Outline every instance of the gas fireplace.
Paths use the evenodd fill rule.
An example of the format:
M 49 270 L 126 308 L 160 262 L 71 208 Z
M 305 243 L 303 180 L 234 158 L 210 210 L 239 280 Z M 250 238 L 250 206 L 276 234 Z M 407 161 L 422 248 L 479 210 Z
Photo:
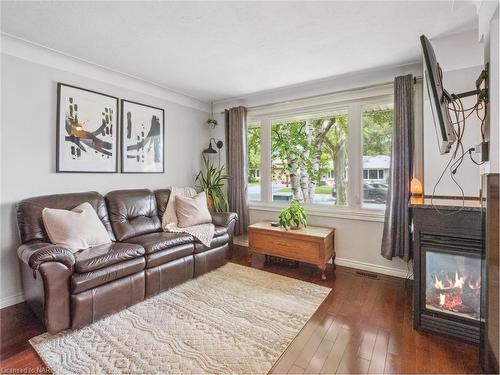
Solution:
M 452 315 L 459 317 L 476 320 L 480 320 L 480 308 L 481 268 L 479 256 L 473 257 L 461 255 L 449 254 L 430 250 L 426 250 L 426 270 L 425 305 L 426 309 Z
M 413 206 L 414 228 L 414 328 L 437 333 L 472 343 L 478 344 L 481 321 L 480 307 L 481 303 L 481 251 L 482 247 L 481 212 L 479 208 L 469 207 L 458 212 L 458 207 L 438 207 L 437 211 L 433 205 L 425 205 Z

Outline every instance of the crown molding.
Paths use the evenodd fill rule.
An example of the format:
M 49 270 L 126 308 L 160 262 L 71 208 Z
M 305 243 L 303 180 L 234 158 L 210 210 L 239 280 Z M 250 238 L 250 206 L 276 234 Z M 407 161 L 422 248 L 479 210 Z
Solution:
M 483 0 L 481 1 L 476 1 L 476 5 L 478 16 L 478 41 L 482 42 L 486 36 L 488 36 L 490 29 L 490 23 L 496 14 L 498 18 L 499 1 L 487 1 Z
M 227 108 L 240 105 L 248 107 L 255 107 L 280 103 L 325 95 L 333 94 L 352 90 L 392 83 L 395 77 L 400 75 L 411 74 L 418 76 L 422 74 L 422 63 L 419 61 L 400 65 L 388 66 L 344 74 L 282 87 L 258 92 L 236 97 L 218 100 L 214 102 L 214 111 L 220 111 Z
M 1 31 L 1 40 L 0 49 L 2 54 L 13 56 L 22 59 L 38 64 L 65 71 L 92 79 L 104 82 L 108 84 L 125 88 L 191 108 L 206 112 L 210 112 L 210 103 L 198 99 L 188 95 L 126 73 L 118 71 L 66 53 L 29 41 Z

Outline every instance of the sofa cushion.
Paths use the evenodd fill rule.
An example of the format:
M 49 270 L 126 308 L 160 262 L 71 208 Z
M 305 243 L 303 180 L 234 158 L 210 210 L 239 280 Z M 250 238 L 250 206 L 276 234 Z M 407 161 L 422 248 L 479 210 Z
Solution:
M 117 242 L 103 245 L 87 249 L 81 250 L 75 253 L 75 272 L 80 273 L 88 272 L 103 268 L 118 263 L 143 256 L 145 253 L 145 249 L 141 246 L 136 244 Z
M 44 208 L 52 208 L 70 210 L 82 203 L 87 202 L 91 204 L 107 231 L 111 240 L 116 240 L 111 227 L 105 202 L 103 196 L 96 192 L 86 192 L 82 193 L 60 194 L 36 197 L 26 199 L 20 202 L 17 208 L 17 217 L 22 243 L 34 240 L 38 240 L 50 242 L 43 223 L 42 216 L 42 212 Z
M 183 233 L 158 232 L 152 233 L 134 237 L 127 240 L 128 242 L 140 245 L 145 249 L 146 254 L 150 254 L 169 248 L 180 245 L 194 242 L 193 236 Z
M 197 254 L 226 244 L 229 242 L 229 235 L 226 233 L 219 236 L 213 238 L 210 244 L 210 248 L 206 246 L 200 242 L 195 242 L 195 251 L 193 251 Z
M 169 248 L 152 253 L 146 255 L 146 268 L 150 268 L 182 258 L 194 254 L 194 244 L 190 243 Z
M 82 273 L 74 273 L 71 277 L 71 292 L 74 294 L 82 292 L 124 277 L 138 272 L 144 269 L 146 261 L 145 261 L 144 257 L 140 257 L 126 261 L 125 261 L 93 271 Z
M 107 205 L 111 224 L 118 241 L 123 241 L 129 238 L 145 234 L 159 231 L 161 226 L 160 221 L 158 217 L 155 197 L 151 191 L 146 189 L 139 190 L 119 190 L 108 193 L 105 198 Z

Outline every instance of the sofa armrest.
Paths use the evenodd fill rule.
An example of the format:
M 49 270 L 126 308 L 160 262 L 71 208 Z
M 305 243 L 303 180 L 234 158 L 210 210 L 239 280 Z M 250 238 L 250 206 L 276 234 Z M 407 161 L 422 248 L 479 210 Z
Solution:
M 32 241 L 21 245 L 18 249 L 18 256 L 20 260 L 25 300 L 35 313 L 45 325 L 49 333 L 54 334 L 71 327 L 71 306 L 70 281 L 74 270 L 75 258 L 72 252 L 67 248 L 41 241 Z
M 18 249 L 18 257 L 26 264 L 36 272 L 42 263 L 49 262 L 58 262 L 64 264 L 67 268 L 72 270 L 75 263 L 75 258 L 73 253 L 67 248 L 49 243 L 40 241 L 33 241 L 21 245 Z
M 237 213 L 231 212 L 212 212 L 212 222 L 214 225 L 226 227 L 230 226 L 230 224 L 238 219 L 238 217 Z

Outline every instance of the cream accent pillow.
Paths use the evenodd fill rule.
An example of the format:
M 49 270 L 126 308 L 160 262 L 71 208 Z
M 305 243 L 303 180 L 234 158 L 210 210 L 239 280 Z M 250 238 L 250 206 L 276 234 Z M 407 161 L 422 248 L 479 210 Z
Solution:
M 175 198 L 175 204 L 177 220 L 177 226 L 181 228 L 189 227 L 201 224 L 212 223 L 212 218 L 208 208 L 206 194 L 204 191 L 191 198 L 178 195 Z
M 197 195 L 197 193 L 195 189 L 191 187 L 171 187 L 171 193 L 162 218 L 162 227 L 165 232 L 168 226 L 171 225 L 177 226 L 177 219 L 175 207 L 175 198 L 178 196 L 182 196 L 193 197 Z
M 75 252 L 79 250 L 110 243 L 111 240 L 107 231 L 93 207 L 88 202 L 84 202 L 71 210 L 44 208 L 42 212 L 42 217 L 45 228 L 49 238 L 52 243 L 66 247 Z

